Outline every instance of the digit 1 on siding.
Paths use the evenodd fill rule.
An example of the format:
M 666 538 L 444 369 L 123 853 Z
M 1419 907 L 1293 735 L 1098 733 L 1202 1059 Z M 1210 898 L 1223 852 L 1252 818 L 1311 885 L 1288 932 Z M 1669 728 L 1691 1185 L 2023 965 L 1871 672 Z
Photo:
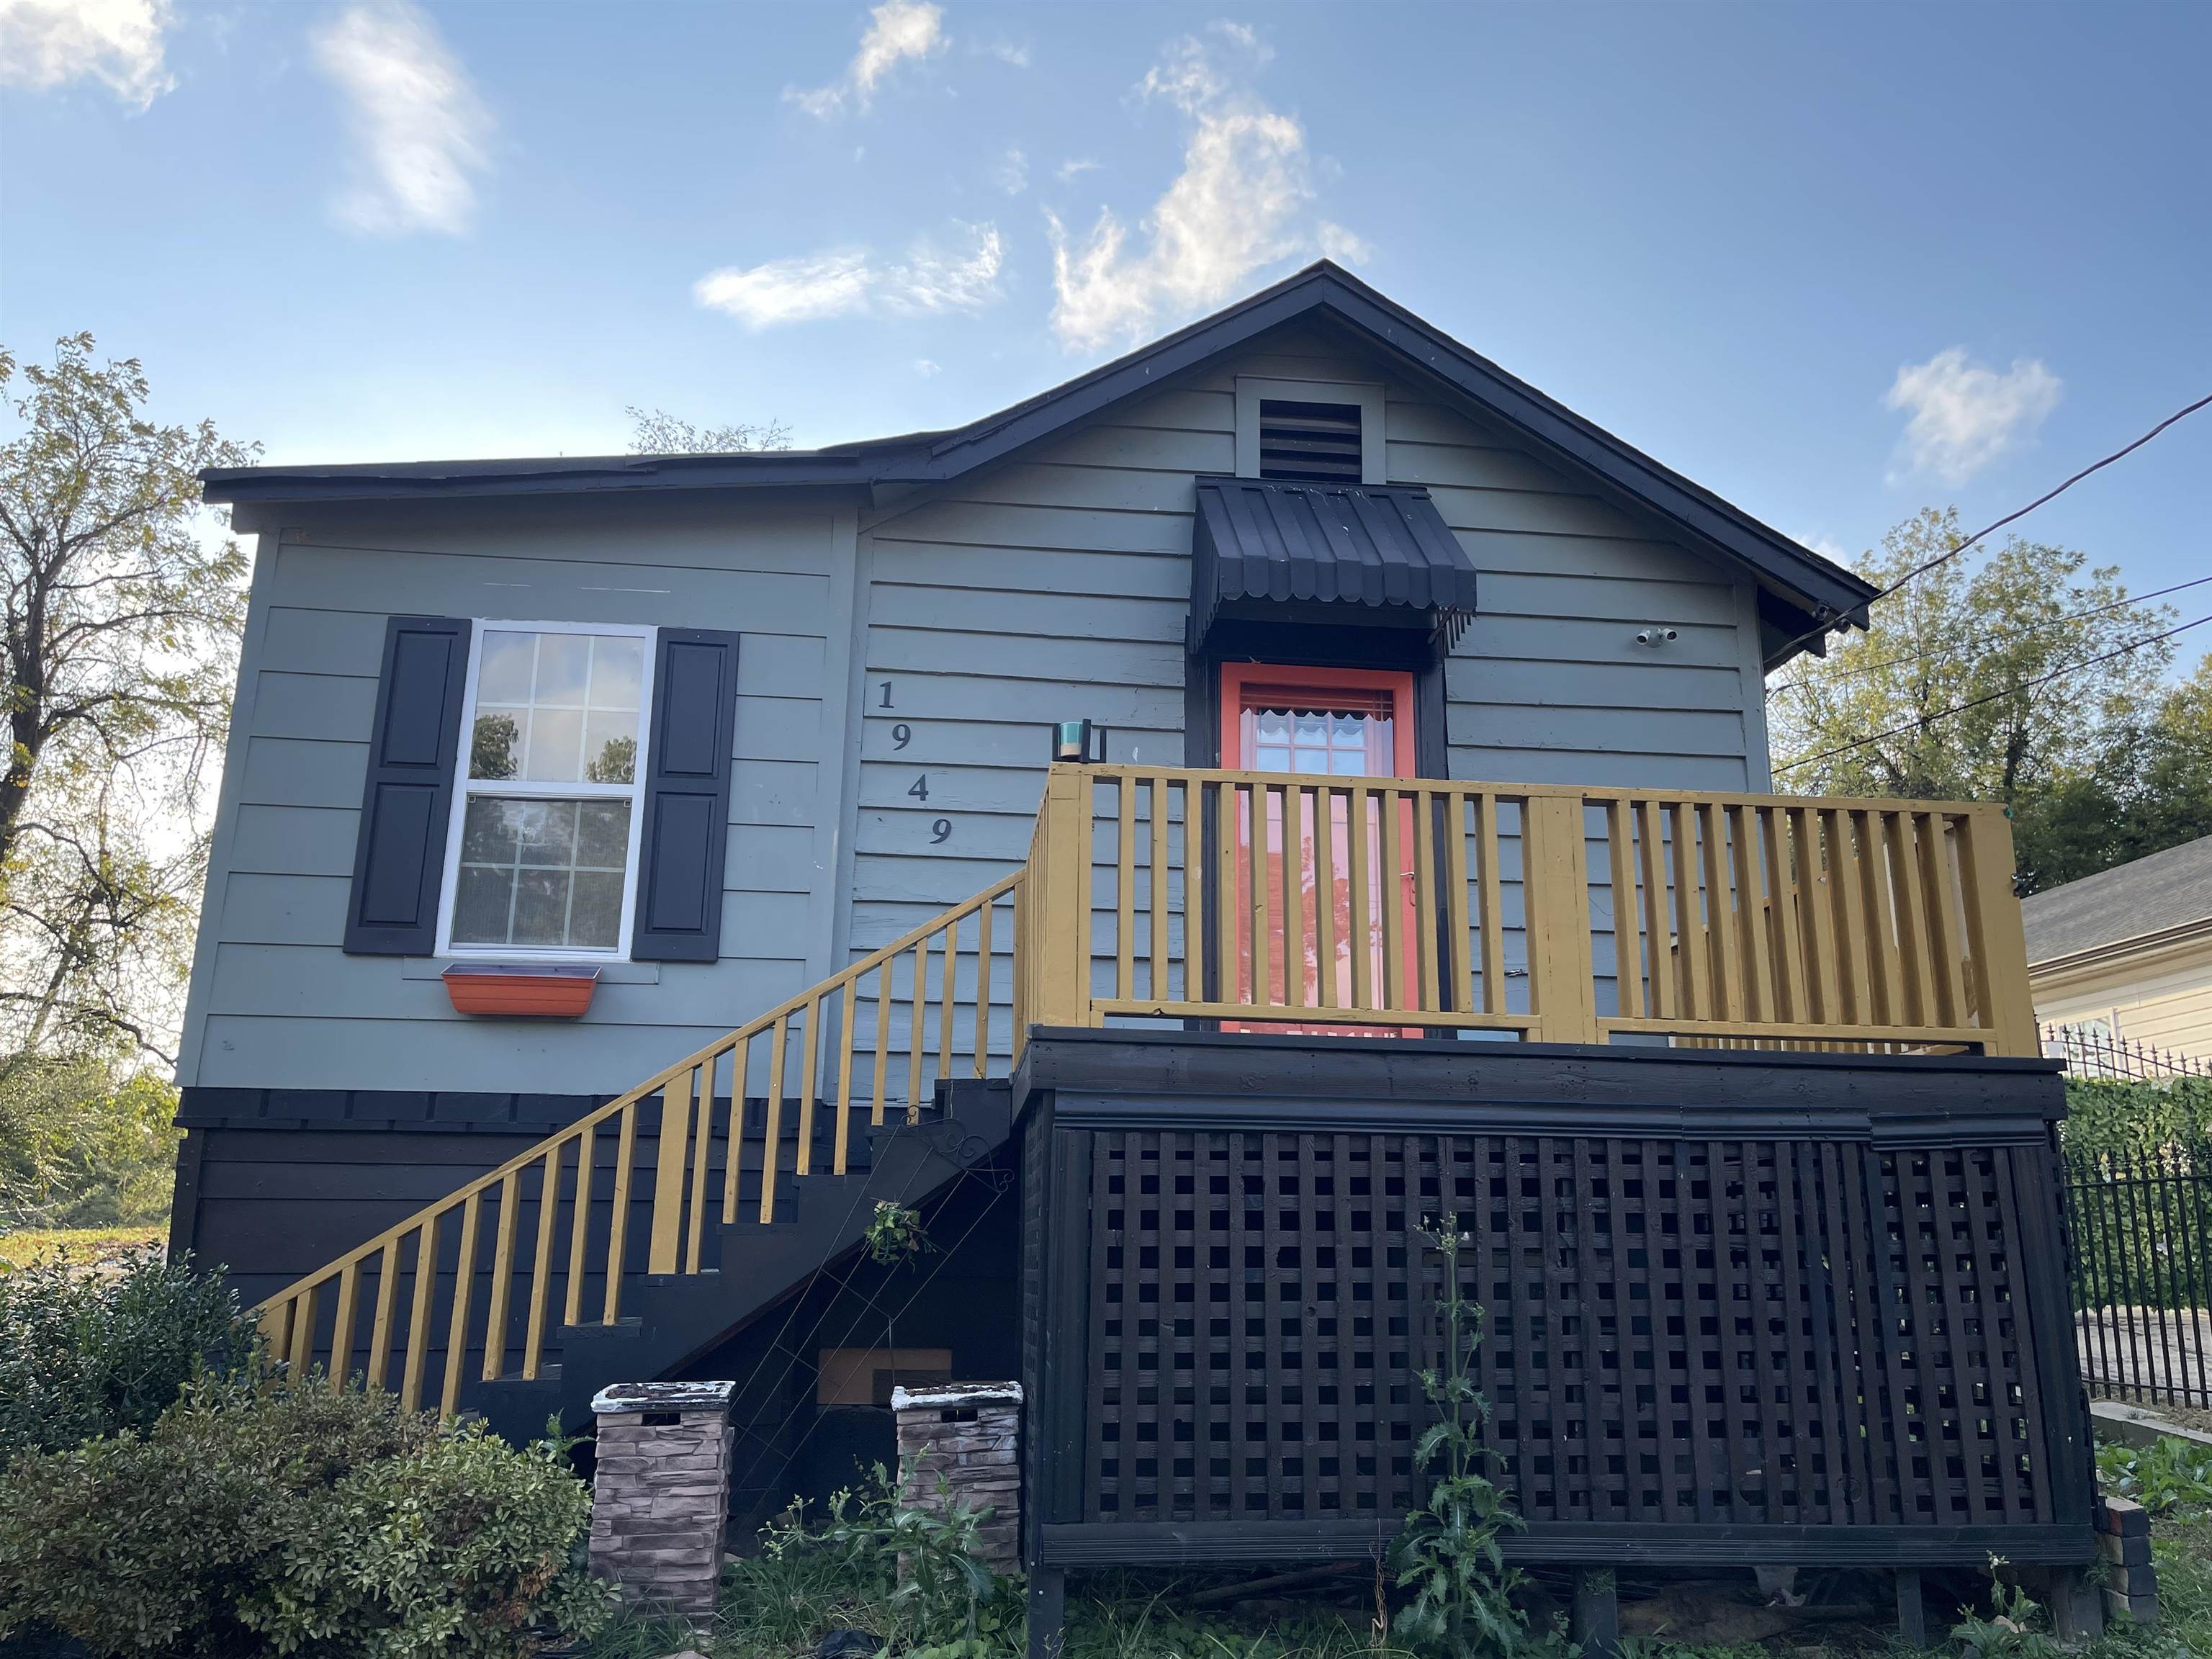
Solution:
M 882 684 L 880 707 L 887 709 L 892 707 L 891 696 L 892 683 L 887 680 Z

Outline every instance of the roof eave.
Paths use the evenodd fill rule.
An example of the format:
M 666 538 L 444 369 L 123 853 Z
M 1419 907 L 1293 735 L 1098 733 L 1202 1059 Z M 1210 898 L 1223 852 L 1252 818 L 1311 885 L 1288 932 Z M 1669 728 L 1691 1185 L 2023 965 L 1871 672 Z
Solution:
M 2092 966 L 2115 965 L 2127 957 L 2162 951 L 2192 942 L 2200 937 L 2212 939 L 2212 916 L 2198 918 L 2159 929 L 2082 946 L 2057 955 L 2028 962 L 2030 976 L 2066 974 Z
M 1808 630 L 1865 625 L 1874 586 L 1784 536 L 1510 374 L 1328 261 L 1321 261 L 1243 301 L 1022 403 L 951 431 L 912 434 L 823 451 L 711 457 L 648 457 L 295 469 L 217 469 L 203 475 L 210 501 L 356 501 L 561 493 L 850 484 L 898 489 L 939 483 L 1000 459 L 1112 404 L 1192 369 L 1249 337 L 1320 311 L 1391 349 L 1409 369 L 1483 405 L 1606 495 L 1656 515 L 1695 544 L 1741 569 L 1763 590 L 1803 614 Z

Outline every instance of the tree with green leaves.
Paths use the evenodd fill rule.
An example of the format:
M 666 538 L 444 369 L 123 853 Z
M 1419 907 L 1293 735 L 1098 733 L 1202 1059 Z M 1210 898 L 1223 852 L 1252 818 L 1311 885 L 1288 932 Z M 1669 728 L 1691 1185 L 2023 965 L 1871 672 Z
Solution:
M 2201 740 L 2212 721 L 2212 680 L 2174 689 L 2164 683 L 2175 648 L 2160 635 L 2179 619 L 2171 606 L 2130 602 L 2117 567 L 2090 567 L 2084 553 L 2014 538 L 1982 556 L 1937 564 L 1875 605 L 1872 629 L 1838 639 L 1826 659 L 1800 655 L 1769 688 L 1767 709 L 1778 787 L 1809 793 L 2002 801 L 2011 808 L 2025 885 L 2044 888 L 2212 830 L 2212 757 Z M 1883 587 L 1961 542 L 1955 512 L 1927 510 L 1897 527 L 1856 568 Z
M 17 428 L 0 450 L 1 707 L 9 740 L 0 785 L 0 1082 L 27 1060 L 91 1054 L 166 1058 L 204 869 L 207 791 L 228 719 L 246 595 L 246 559 L 202 505 L 198 474 L 204 467 L 250 464 L 258 451 L 221 438 L 211 422 L 165 426 L 149 418 L 149 385 L 137 359 L 95 362 L 93 337 L 81 333 L 58 341 L 52 362 L 21 365 L 0 349 L 0 398 Z

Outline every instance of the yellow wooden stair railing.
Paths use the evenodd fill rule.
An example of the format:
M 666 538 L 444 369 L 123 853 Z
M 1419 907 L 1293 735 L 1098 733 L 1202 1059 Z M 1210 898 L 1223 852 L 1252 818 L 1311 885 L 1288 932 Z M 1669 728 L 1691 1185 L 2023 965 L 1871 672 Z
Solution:
M 751 1020 L 268 1298 L 257 1311 L 270 1350 L 302 1376 L 322 1353 L 334 1387 L 359 1374 L 371 1388 L 389 1389 L 397 1336 L 399 1395 L 410 1410 L 422 1405 L 436 1339 L 443 1336 L 436 1397 L 446 1413 L 458 1409 L 471 1352 L 480 1346 L 484 1382 L 507 1376 L 514 1316 L 521 1314 L 517 1376 L 538 1377 L 556 1301 L 563 1324 L 613 1323 L 622 1316 L 629 1235 L 647 1211 L 648 1273 L 699 1273 L 718 1126 L 726 1151 L 718 1209 L 725 1224 L 739 1217 L 744 1103 L 755 1042 L 766 1044 L 766 1115 L 757 1214 L 763 1223 L 774 1217 L 786 1101 L 796 1102 L 795 1175 L 812 1174 L 817 1113 L 834 1112 L 829 1174 L 847 1174 L 853 1111 L 864 1101 L 876 1127 L 896 1104 L 913 1121 L 937 1084 L 952 1079 L 963 1060 L 981 1079 L 992 1066 L 991 1012 L 1002 959 L 1015 987 L 1024 973 L 1016 926 L 1025 872 L 1018 869 L 895 941 Z M 662 1106 L 649 1185 L 640 1182 L 635 1157 L 641 1108 L 658 1095 Z M 611 1152 L 611 1200 L 601 1213 L 593 1181 L 602 1153 Z M 442 1332 L 434 1324 L 449 1239 L 453 1251 Z M 479 1326 L 477 1292 L 488 1239 L 489 1281 Z M 369 1323 L 362 1363 L 355 1360 L 364 1311 Z M 1002 900 L 1010 910 L 1003 932 L 994 932 Z M 969 991 L 961 991 L 963 962 L 973 963 Z

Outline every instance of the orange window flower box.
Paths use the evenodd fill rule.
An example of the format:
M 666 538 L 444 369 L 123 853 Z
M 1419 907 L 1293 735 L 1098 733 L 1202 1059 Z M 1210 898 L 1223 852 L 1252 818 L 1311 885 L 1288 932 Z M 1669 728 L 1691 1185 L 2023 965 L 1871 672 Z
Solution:
M 590 1005 L 599 975 L 598 967 L 538 964 L 488 963 L 452 965 L 441 975 L 455 1012 L 477 1016 L 575 1018 L 582 1015 Z

